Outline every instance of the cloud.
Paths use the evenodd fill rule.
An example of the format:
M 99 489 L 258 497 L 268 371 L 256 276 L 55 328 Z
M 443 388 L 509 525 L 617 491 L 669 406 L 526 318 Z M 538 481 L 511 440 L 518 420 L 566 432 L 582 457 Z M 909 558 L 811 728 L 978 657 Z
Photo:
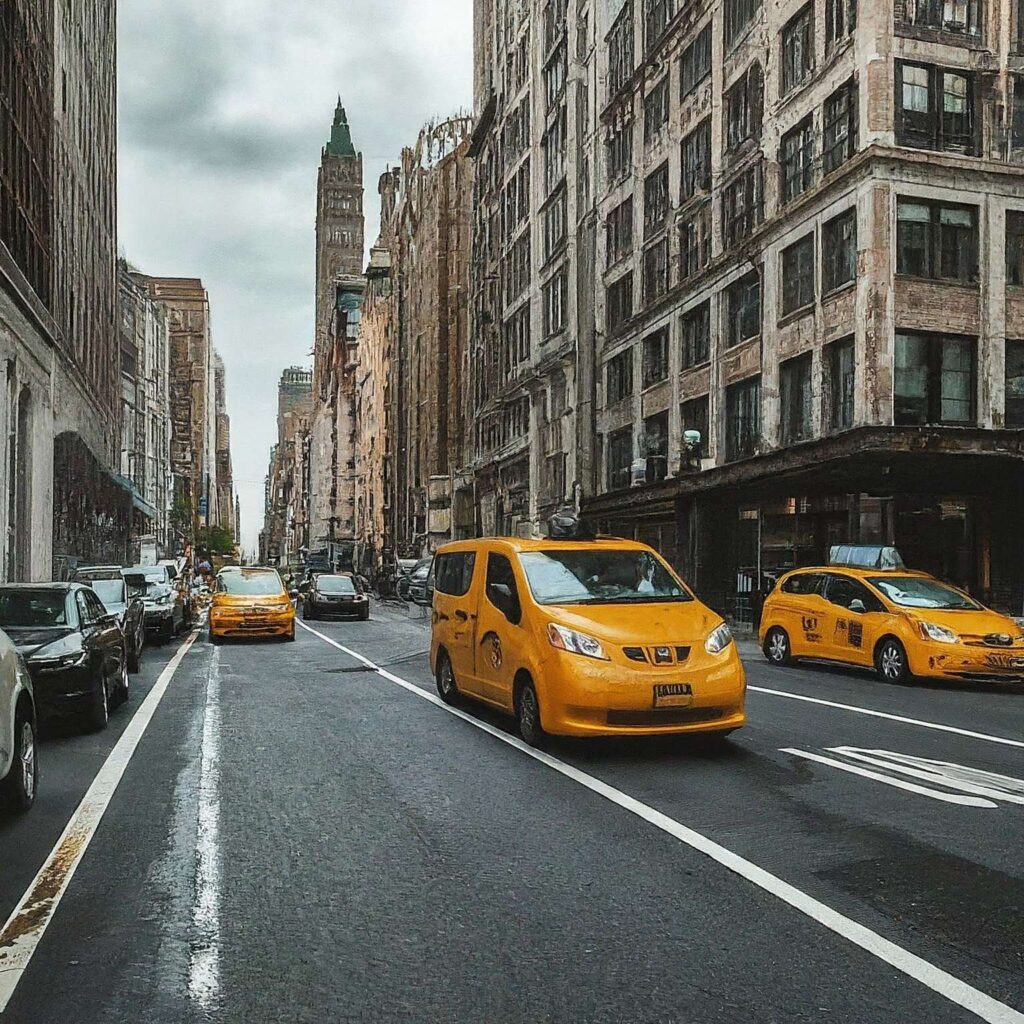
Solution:
M 128 257 L 145 273 L 201 277 L 210 292 L 215 344 L 225 359 L 236 483 L 241 497 L 245 544 L 254 548 L 263 517 L 263 484 L 270 446 L 276 437 L 276 387 L 282 368 L 308 363 L 313 334 L 315 188 L 321 148 L 327 140 L 337 94 L 345 101 L 356 145 L 364 154 L 367 242 L 376 238 L 379 220 L 378 179 L 429 118 L 472 105 L 472 0 L 216 0 L 180 0 L 173 4 L 155 4 L 150 0 L 119 0 L 120 154 L 120 242 Z

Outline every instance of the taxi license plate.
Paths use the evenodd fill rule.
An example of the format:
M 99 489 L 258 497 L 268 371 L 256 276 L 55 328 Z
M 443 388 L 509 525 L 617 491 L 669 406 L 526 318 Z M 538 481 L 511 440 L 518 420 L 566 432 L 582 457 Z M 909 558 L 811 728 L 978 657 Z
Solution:
M 1024 668 L 1024 657 L 1004 655 L 987 655 L 987 662 L 991 667 L 1009 669 L 1015 669 Z
M 691 684 L 679 683 L 666 683 L 654 685 L 653 703 L 655 708 L 672 707 L 689 707 L 693 701 L 693 692 Z

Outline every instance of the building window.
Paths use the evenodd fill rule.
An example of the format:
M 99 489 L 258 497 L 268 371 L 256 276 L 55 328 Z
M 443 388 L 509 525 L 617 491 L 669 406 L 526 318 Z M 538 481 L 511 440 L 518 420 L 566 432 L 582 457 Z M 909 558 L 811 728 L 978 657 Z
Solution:
M 834 431 L 849 429 L 853 426 L 856 377 L 854 339 L 850 337 L 834 342 L 827 347 L 827 364 L 829 379 L 829 427 Z
M 1009 159 L 1015 162 L 1021 162 L 1024 149 L 1024 76 L 1010 73 L 1009 77 L 1010 85 L 1010 111 L 1008 116 L 1009 128 Z M 1024 9 L 1020 20 L 1024 23 Z
M 633 226 L 634 208 L 633 197 L 631 196 L 609 214 L 606 224 L 607 256 L 608 267 L 612 265 L 633 252 Z
M 732 46 L 757 14 L 761 6 L 760 0 L 725 0 L 725 12 L 724 39 L 727 50 Z
M 895 345 L 894 421 L 897 425 L 968 424 L 974 423 L 975 365 L 975 342 L 970 338 L 922 334 L 896 333 Z
M 851 35 L 856 26 L 857 14 L 857 0 L 825 0 L 826 40 L 826 52 L 831 53 L 837 44 Z
M 685 201 L 699 192 L 706 193 L 710 191 L 711 183 L 711 122 L 709 117 L 683 139 L 681 150 L 682 164 L 682 185 L 681 198 Z
M 633 121 L 625 121 L 615 126 L 610 133 L 607 144 L 607 155 L 609 179 L 611 183 L 617 182 L 623 178 L 631 171 L 632 165 L 633 133 Z
M 680 407 L 681 430 L 684 440 L 687 431 L 694 431 L 700 434 L 700 442 L 696 450 L 691 454 L 697 459 L 709 457 L 710 448 L 709 409 L 709 396 L 705 395 L 682 403 Z
M 619 490 L 629 488 L 631 479 L 631 470 L 633 459 L 633 439 L 631 426 L 608 435 L 608 481 L 610 490 Z
M 646 178 L 644 188 L 644 215 L 645 237 L 648 237 L 661 229 L 664 225 L 669 213 L 669 166 L 667 161 Z
M 807 5 L 787 23 L 782 32 L 782 96 L 786 94 L 809 78 L 814 67 L 813 5 Z
M 782 282 L 782 314 L 786 315 L 814 304 L 815 298 L 815 255 L 814 234 L 811 232 L 782 251 L 780 259 Z
M 651 144 L 658 136 L 668 121 L 669 107 L 669 75 L 665 74 L 644 98 L 644 141 L 646 145 Z
M 643 388 L 646 389 L 667 379 L 669 371 L 669 332 L 667 327 L 661 329 L 646 337 L 643 342 Z
M 546 0 L 543 13 L 544 39 L 545 52 L 548 52 L 563 35 L 566 27 L 567 0 Z
M 760 275 L 755 269 L 729 286 L 726 291 L 725 311 L 726 315 L 726 347 L 733 347 L 760 334 L 761 324 Z
M 813 185 L 814 171 L 814 133 L 812 116 L 808 116 L 798 125 L 782 137 L 780 157 L 783 180 L 783 201 L 787 202 L 806 191 Z
M 906 0 L 904 9 L 907 22 L 916 26 L 973 38 L 980 38 L 980 0 Z
M 609 361 L 606 367 L 606 404 L 610 407 L 633 395 L 633 349 L 627 349 L 619 354 Z
M 711 203 L 707 202 L 680 223 L 680 279 L 684 280 L 693 276 L 709 264 L 711 253 Z
M 681 367 L 685 370 L 707 362 L 710 354 L 710 301 L 706 301 L 682 315 L 681 322 Z
M 644 0 L 645 32 L 645 52 L 650 52 L 662 38 L 668 25 L 675 13 L 675 0 Z
M 977 150 L 974 110 L 974 80 L 972 75 L 926 65 L 896 61 L 897 142 L 907 147 L 956 152 L 973 155 Z
M 506 380 L 513 378 L 519 366 L 529 361 L 531 353 L 530 322 L 530 307 L 526 303 L 506 321 L 504 329 L 504 358 L 503 375 Z
M 977 282 L 977 208 L 916 199 L 899 198 L 897 210 L 897 273 L 906 275 L 965 283 Z
M 1006 397 L 1005 414 L 1005 427 L 1010 428 L 1024 428 L 1024 341 L 1007 339 L 1005 350 L 1005 393 Z
M 547 263 L 564 245 L 567 235 L 567 190 L 563 187 L 554 199 L 550 201 L 543 211 L 544 237 L 544 258 Z
M 668 473 L 668 413 L 664 412 L 643 419 L 643 434 L 641 440 L 641 453 L 646 460 L 646 484 L 664 481 Z
M 808 439 L 812 436 L 812 389 L 811 385 L 812 365 L 812 354 L 809 352 L 784 362 L 780 365 L 780 440 L 783 445 L 790 445 Z
M 506 301 L 510 302 L 516 299 L 526 288 L 530 281 L 531 267 L 531 256 L 530 235 L 528 231 L 520 237 L 514 245 L 509 256 L 507 272 L 507 288 Z
M 1024 211 L 1007 211 L 1006 218 L 1006 284 L 1014 286 L 1024 286 Z
M 565 92 L 568 62 L 567 51 L 567 41 L 563 38 L 557 49 L 544 67 L 544 80 L 547 110 L 551 111 L 561 100 Z
M 608 37 L 608 55 L 609 67 L 608 80 L 610 97 L 614 97 L 632 77 L 635 67 L 633 9 L 632 1 L 628 0 L 612 27 Z
M 857 261 L 857 233 L 856 208 L 854 207 L 825 223 L 823 228 L 822 245 L 823 269 L 822 267 L 823 290 L 826 294 L 856 279 Z
M 568 275 L 566 270 L 563 266 L 544 286 L 544 322 L 545 336 L 551 336 L 564 330 L 567 322 L 568 288 Z
M 633 315 L 633 273 L 629 272 L 607 287 L 607 328 L 609 333 L 614 333 L 624 325 Z
M 737 149 L 747 138 L 759 138 L 761 133 L 763 102 L 763 73 L 759 64 L 755 62 L 747 71 L 725 94 L 726 148 L 730 151 Z
M 682 99 L 688 96 L 704 81 L 711 76 L 711 65 L 712 23 L 708 22 L 694 40 L 684 49 L 680 62 L 680 93 Z
M 545 179 L 545 189 L 548 194 L 560 184 L 565 174 L 566 130 L 567 118 L 566 109 L 564 104 L 542 140 L 542 146 L 544 153 Z
M 825 102 L 823 116 L 823 135 L 822 168 L 824 176 L 828 174 L 854 155 L 857 149 L 858 129 L 858 95 L 856 82 L 851 79 L 832 94 Z
M 723 231 L 726 247 L 737 244 L 747 238 L 761 222 L 763 218 L 762 166 L 756 162 L 724 188 L 722 200 Z
M 733 461 L 754 455 L 760 439 L 761 378 L 757 376 L 730 386 L 726 390 L 726 460 Z
M 665 295 L 668 289 L 669 276 L 668 271 L 668 238 L 666 237 L 646 250 L 644 254 L 644 300 L 646 305 L 650 305 Z

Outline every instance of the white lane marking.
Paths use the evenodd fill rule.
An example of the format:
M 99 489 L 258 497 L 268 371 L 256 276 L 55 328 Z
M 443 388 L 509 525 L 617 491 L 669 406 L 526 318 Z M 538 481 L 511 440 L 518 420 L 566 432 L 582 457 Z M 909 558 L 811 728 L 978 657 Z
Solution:
M 915 757 L 885 750 L 871 750 L 843 746 L 828 749 L 833 753 L 951 789 L 1008 803 L 1024 805 L 1024 781 L 1010 777 L 948 762 Z
M 220 910 L 221 894 L 220 829 L 220 749 L 221 727 L 220 690 L 220 648 L 214 646 L 209 669 L 202 741 L 196 847 L 195 891 L 193 910 L 193 936 L 190 954 L 188 990 L 190 999 L 206 1012 L 214 1009 L 220 994 Z
M 50 923 L 110 803 L 112 798 L 176 671 L 198 637 L 196 630 L 184 642 L 168 663 L 104 763 L 43 866 L 0 932 L 0 1015 L 4 1011 Z
M 869 953 L 990 1024 L 1024 1024 L 1024 1014 L 1003 1003 L 853 920 L 748 860 L 629 795 L 545 752 L 529 747 L 521 740 L 442 702 L 440 698 L 378 666 L 364 656 L 300 622 L 302 628 L 416 696 L 508 745 L 631 813 L 704 855 Z
M 840 703 L 796 693 L 749 685 L 749 691 L 796 700 L 815 704 L 939 731 L 951 733 L 1002 745 L 1024 748 L 1024 741 L 1001 737 L 938 723 L 929 722 L 867 708 Z
M 978 797 L 949 793 L 925 787 L 818 754 L 793 748 L 782 748 L 780 752 L 826 765 L 848 773 L 874 780 L 889 786 L 922 795 L 939 801 L 963 806 L 994 809 L 998 805 L 989 800 Z

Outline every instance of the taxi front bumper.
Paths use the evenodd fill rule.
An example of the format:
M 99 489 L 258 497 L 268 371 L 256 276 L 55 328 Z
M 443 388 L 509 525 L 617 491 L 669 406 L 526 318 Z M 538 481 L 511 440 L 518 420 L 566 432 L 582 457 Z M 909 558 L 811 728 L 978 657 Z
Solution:
M 671 667 L 627 666 L 615 661 L 600 661 L 556 650 L 544 665 L 544 684 L 541 696 L 543 729 L 553 734 L 572 736 L 647 735 L 731 731 L 745 725 L 746 676 L 734 643 L 716 656 L 694 648 L 688 660 Z M 691 692 L 667 695 L 658 692 L 668 686 Z
M 1017 645 L 1005 647 L 959 643 L 955 644 L 927 643 L 921 642 L 907 652 L 912 674 L 917 677 L 982 682 L 1001 682 L 1024 683 L 1024 646 Z
M 226 638 L 287 636 L 295 631 L 295 611 L 291 608 L 286 611 L 268 612 L 261 612 L 239 609 L 219 609 L 211 608 L 209 615 L 209 624 L 211 633 L 216 636 Z

